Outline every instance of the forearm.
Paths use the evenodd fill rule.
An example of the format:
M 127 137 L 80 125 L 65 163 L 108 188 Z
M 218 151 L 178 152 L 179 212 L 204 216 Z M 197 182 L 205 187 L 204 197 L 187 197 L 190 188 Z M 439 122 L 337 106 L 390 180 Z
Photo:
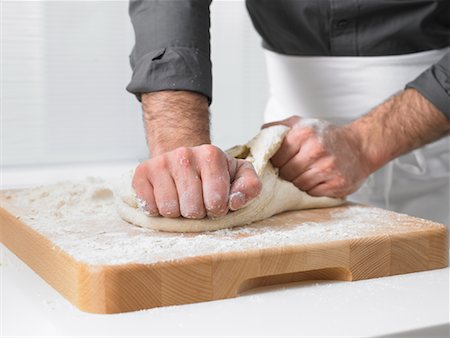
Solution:
M 188 91 L 159 91 L 142 94 L 142 108 L 148 146 L 152 157 L 140 163 L 134 171 L 133 186 L 140 207 L 148 216 L 183 217 L 195 219 L 224 216 L 228 211 L 240 209 L 259 194 L 262 187 L 261 182 L 253 167 L 249 162 L 231 157 L 217 147 L 210 145 L 209 123 L 208 100 L 206 96 Z
M 160 92 L 146 93 L 142 95 L 142 104 L 144 125 L 146 133 L 146 140 L 151 155 L 156 156 L 175 149 L 179 147 L 190 147 L 210 143 L 208 100 L 205 96 L 193 92 L 185 91 L 158 91 Z
M 434 141 L 448 134 L 450 130 L 450 120 L 415 89 L 407 89 L 378 106 L 366 115 L 349 124 L 346 129 L 358 139 L 361 149 L 366 159 L 369 171 L 373 172 L 394 158 Z

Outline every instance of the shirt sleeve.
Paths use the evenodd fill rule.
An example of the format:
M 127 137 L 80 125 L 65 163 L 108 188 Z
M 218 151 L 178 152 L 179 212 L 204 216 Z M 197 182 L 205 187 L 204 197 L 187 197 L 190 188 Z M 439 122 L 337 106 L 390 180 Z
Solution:
M 130 63 L 132 70 L 132 78 L 126 89 L 131 93 L 135 94 L 138 100 L 141 101 L 141 93 L 169 90 L 185 90 L 197 92 L 206 96 L 210 103 L 212 98 L 212 81 L 210 51 L 210 13 L 209 9 L 211 0 L 130 0 L 129 7 L 129 12 L 135 35 L 135 44 L 130 55 Z
M 440 110 L 444 114 L 450 119 L 450 51 L 439 61 L 426 70 L 414 80 L 406 85 L 406 88 L 413 88 L 417 90 Z

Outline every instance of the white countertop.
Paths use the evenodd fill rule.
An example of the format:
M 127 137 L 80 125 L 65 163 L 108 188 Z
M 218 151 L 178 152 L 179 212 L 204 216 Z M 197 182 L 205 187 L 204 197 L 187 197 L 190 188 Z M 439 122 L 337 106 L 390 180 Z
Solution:
M 1 336 L 197 336 L 293 336 L 300 337 L 357 336 L 374 337 L 390 335 L 409 337 L 413 335 L 449 337 L 449 269 L 444 269 L 354 282 L 316 281 L 296 283 L 250 291 L 234 299 L 152 309 L 137 312 L 109 315 L 95 315 L 82 312 L 75 308 L 7 249 L 1 245 Z M 133 166 L 127 163 L 83 166 L 63 166 L 48 168 L 15 168 L 2 171 L 2 188 L 49 183 L 64 179 L 95 175 L 110 177 Z

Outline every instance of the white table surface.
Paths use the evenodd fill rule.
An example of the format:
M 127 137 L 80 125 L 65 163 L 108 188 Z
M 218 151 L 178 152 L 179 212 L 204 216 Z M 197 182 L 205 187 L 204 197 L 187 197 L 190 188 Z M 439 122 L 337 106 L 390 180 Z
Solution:
M 268 336 L 281 337 L 285 336 L 306 337 L 377 337 L 381 336 L 404 337 L 420 336 L 435 337 L 449 337 L 449 268 L 444 269 L 354 282 L 320 281 L 302 282 L 250 291 L 234 299 L 152 309 L 137 312 L 109 315 L 98 315 L 81 312 L 67 301 L 5 247 L 1 245 L 1 336 L 73 336 L 208 336 Z M 133 165 L 127 164 L 109 164 L 100 165 L 55 166 L 50 168 L 13 168 L 2 171 L 2 189 L 33 184 L 43 184 L 69 178 L 75 178 L 91 175 L 111 177 Z

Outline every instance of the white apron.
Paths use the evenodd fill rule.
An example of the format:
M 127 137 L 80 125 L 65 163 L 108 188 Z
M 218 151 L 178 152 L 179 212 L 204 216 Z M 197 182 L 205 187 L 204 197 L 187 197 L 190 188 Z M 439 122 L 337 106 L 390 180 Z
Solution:
M 303 57 L 282 55 L 265 50 L 270 90 L 270 98 L 265 109 L 265 122 L 269 122 L 284 119 L 292 115 L 298 115 L 304 117 L 325 119 L 333 123 L 344 124 L 361 116 L 400 90 L 427 68 L 438 61 L 450 48 L 404 55 L 371 57 Z M 450 225 L 450 136 L 393 160 L 370 177 L 357 192 L 349 196 L 349 200 L 381 207 Z

